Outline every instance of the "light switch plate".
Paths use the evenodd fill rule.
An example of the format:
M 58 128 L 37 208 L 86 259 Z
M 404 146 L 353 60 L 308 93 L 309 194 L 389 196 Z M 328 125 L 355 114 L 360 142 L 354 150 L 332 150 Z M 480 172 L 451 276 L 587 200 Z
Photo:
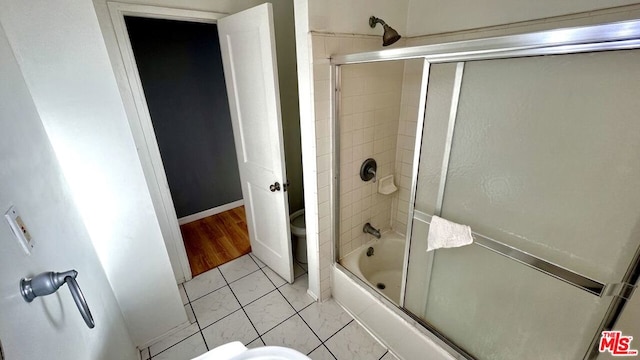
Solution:
M 28 231 L 26 226 L 19 213 L 17 209 L 12 205 L 5 214 L 5 218 L 9 224 L 14 234 L 18 241 L 21 245 L 26 253 L 29 254 L 35 245 L 33 239 Z

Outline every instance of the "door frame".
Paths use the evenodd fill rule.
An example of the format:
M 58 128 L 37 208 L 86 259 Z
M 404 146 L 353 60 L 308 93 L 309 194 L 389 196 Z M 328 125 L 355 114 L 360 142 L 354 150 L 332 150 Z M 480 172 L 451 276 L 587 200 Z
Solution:
M 200 11 L 145 5 L 130 4 L 115 2 L 107 2 L 109 12 L 115 35 L 120 57 L 113 56 L 115 73 L 121 92 L 129 93 L 130 97 L 123 95 L 123 101 L 135 144 L 137 148 L 143 171 L 153 202 L 155 211 L 167 249 L 171 265 L 177 282 L 181 283 L 192 279 L 192 275 L 177 216 L 172 198 L 145 96 L 125 23 L 124 16 L 131 16 L 216 24 L 217 20 L 230 14 L 223 13 Z

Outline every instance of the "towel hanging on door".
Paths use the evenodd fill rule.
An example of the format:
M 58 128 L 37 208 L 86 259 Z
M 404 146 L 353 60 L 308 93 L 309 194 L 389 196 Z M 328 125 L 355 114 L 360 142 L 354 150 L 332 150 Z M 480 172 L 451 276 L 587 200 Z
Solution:
M 470 226 L 462 225 L 442 218 L 437 216 L 432 216 L 428 234 L 428 246 L 427 251 L 443 248 L 461 247 L 473 243 L 473 239 Z

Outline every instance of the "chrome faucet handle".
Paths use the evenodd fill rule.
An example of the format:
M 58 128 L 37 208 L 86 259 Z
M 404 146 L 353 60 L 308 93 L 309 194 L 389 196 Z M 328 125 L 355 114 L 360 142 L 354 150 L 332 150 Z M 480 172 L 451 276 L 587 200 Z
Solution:
M 367 172 L 367 173 L 372 175 L 373 176 L 372 181 L 373 179 L 373 183 L 375 183 L 377 179 L 377 175 L 375 174 L 377 174 L 376 169 L 372 168 L 369 168 Z
M 373 179 L 373 183 L 374 182 L 376 181 L 377 165 L 376 160 L 372 158 L 367 158 L 362 164 L 360 170 L 360 178 L 365 182 Z

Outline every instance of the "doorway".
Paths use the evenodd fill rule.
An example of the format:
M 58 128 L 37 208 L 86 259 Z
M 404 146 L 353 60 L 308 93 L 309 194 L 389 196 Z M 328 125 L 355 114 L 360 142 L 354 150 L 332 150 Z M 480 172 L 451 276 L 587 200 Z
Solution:
M 179 223 L 192 277 L 200 274 L 250 252 L 250 247 L 232 127 L 216 24 L 132 16 L 124 16 L 126 27 L 159 150 L 171 197 Z
M 294 179 L 290 188 L 285 167 L 283 131 L 272 4 L 267 3 L 229 15 L 218 13 L 108 2 L 109 9 L 118 47 L 118 54 L 112 54 L 115 68 L 134 140 L 138 149 L 142 166 L 174 274 L 177 282 L 181 283 L 193 278 L 178 220 L 179 216 L 175 205 L 151 113 L 127 28 L 126 17 L 135 17 L 194 23 L 215 24 L 219 33 L 218 39 L 224 72 L 224 81 L 228 97 L 228 107 L 231 117 L 233 141 L 240 176 L 242 199 L 222 206 L 223 210 L 229 210 L 236 206 L 244 205 L 251 250 L 256 257 L 287 281 L 293 282 L 293 262 L 291 248 L 288 199 L 292 188 L 301 194 L 302 188 Z M 288 116 L 287 131 L 299 129 L 297 118 Z M 202 171 L 192 153 L 180 162 L 193 162 L 198 172 Z M 301 154 L 294 141 L 289 143 L 288 150 Z M 214 172 L 217 179 L 224 175 L 224 170 L 217 166 Z M 174 134 L 184 131 L 182 126 L 168 132 Z M 174 77 L 175 73 L 170 66 L 166 78 Z M 214 180 L 204 186 L 215 187 L 218 182 Z M 197 112 L 190 108 L 185 114 L 189 116 Z M 197 43 L 190 51 L 200 51 Z M 293 176 L 301 178 L 301 173 L 297 170 Z M 181 218 L 184 222 L 193 216 L 189 215 Z M 175 98 L 162 100 L 171 104 Z M 287 94 L 291 86 L 285 86 Z M 155 53 L 154 58 L 162 57 Z M 283 73 L 289 74 L 288 68 Z M 193 138 L 185 137 L 192 142 Z

